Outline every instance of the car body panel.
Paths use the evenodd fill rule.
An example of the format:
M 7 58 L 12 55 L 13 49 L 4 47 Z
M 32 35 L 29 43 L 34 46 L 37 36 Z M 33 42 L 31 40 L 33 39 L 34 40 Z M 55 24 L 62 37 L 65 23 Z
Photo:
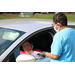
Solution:
M 27 33 L 24 34 L 19 38 L 6 50 L 0 57 L 0 61 L 3 61 L 6 57 L 9 53 L 10 55 L 10 52 L 13 52 L 11 51 L 19 45 L 17 44 L 19 44 L 25 39 L 29 36 L 36 32 L 45 28 L 48 28 L 53 27 L 52 24 L 52 20 L 42 19 L 14 19 L 10 20 L 0 20 L 0 27 L 13 29 L 23 31 Z M 75 22 L 68 22 L 68 25 L 72 25 L 75 26 Z
M 5 25 L 1 26 L 0 27 L 9 28 L 10 28 L 23 31 L 28 32 L 39 29 L 47 27 L 52 26 L 51 24 L 53 23 L 48 23 L 44 22 L 46 23 L 38 22 L 34 22 L 36 23 L 26 24 L 21 24 L 15 25 L 17 24 L 13 25 L 7 25 L 3 26 Z
M 44 28 L 51 27 L 52 27 L 52 23 L 46 22 L 37 22 L 37 21 L 31 24 L 30 21 L 28 25 L 28 23 L 26 24 L 19 24 L 15 25 L 15 24 L 8 25 L 4 25 L 0 26 L 0 27 L 13 29 L 20 30 L 26 32 L 25 34 L 24 34 L 11 45 L 0 57 L 0 61 L 4 61 L 3 60 L 15 47 L 23 40 L 28 36 L 33 33 Z

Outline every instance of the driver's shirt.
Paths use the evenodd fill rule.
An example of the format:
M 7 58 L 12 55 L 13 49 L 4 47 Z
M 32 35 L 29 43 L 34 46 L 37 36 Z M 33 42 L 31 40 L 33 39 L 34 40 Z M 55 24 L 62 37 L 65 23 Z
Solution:
M 53 38 L 53 42 L 51 46 L 51 54 L 53 54 L 58 56 L 60 57 L 56 59 L 52 59 L 49 61 L 54 62 L 75 62 L 75 30 L 71 28 L 67 28 L 63 29 L 61 31 L 57 32 Z
M 41 53 L 42 51 L 38 49 L 34 49 L 33 51 L 36 51 Z M 20 54 L 26 54 L 26 52 L 24 51 L 20 51 Z

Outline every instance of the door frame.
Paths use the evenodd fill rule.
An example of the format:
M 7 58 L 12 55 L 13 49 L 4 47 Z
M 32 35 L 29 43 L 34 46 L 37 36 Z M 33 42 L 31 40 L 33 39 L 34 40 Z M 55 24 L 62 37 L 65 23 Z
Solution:
M 53 27 L 46 27 L 48 28 L 44 28 L 35 32 L 34 32 L 26 37 L 25 38 L 25 39 L 20 42 L 10 53 L 6 56 L 2 62 L 6 62 L 12 53 L 14 53 L 25 41 L 37 34 L 41 32 L 47 31 L 51 31 L 53 35 L 56 33 Z

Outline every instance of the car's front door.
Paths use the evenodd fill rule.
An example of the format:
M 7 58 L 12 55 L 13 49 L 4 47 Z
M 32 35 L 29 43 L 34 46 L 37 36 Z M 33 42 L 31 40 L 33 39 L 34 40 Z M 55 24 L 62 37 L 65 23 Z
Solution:
M 25 37 L 25 39 L 20 42 L 16 48 L 12 50 L 12 52 L 2 61 L 9 62 L 15 62 L 17 57 L 20 53 L 21 49 L 20 48 L 23 43 L 27 40 L 29 39 L 33 40 L 34 46 L 36 48 L 38 48 L 43 51 L 47 51 L 50 52 L 50 46 L 53 40 L 53 35 L 54 37 L 55 32 L 53 28 L 54 27 L 49 27 L 51 28 L 47 28 L 39 30 L 29 35 L 30 36 Z

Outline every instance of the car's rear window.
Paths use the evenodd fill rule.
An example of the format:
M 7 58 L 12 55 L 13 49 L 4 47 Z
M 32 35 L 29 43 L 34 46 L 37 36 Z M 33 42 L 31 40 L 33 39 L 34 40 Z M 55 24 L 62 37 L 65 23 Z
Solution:
M 26 32 L 10 29 L 4 28 L 0 28 L 0 55 L 13 43 L 20 37 Z

